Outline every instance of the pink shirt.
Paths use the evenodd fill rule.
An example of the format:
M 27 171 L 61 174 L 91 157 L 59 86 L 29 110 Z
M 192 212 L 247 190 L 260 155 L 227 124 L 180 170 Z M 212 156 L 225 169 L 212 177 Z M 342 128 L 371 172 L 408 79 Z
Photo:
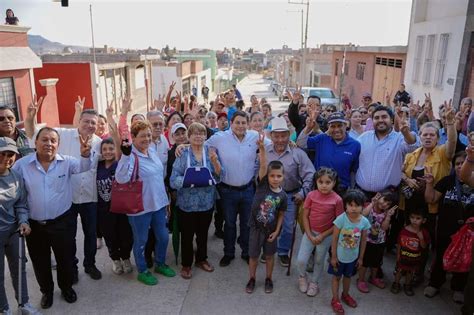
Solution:
M 304 204 L 304 209 L 309 209 L 309 221 L 311 230 L 321 233 L 331 228 L 336 217 L 344 212 L 343 200 L 339 195 L 332 191 L 330 194 L 321 194 L 318 190 L 314 190 L 309 193 L 306 198 Z

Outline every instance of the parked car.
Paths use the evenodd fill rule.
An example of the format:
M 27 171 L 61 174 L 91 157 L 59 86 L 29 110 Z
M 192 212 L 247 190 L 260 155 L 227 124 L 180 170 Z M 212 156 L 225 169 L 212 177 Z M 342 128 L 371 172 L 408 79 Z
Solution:
M 290 98 L 288 91 L 289 92 L 293 93 L 297 90 L 294 88 L 285 87 L 284 89 L 283 87 L 281 94 L 279 96 L 279 101 L 283 101 L 288 100 L 289 102 Z
M 325 106 L 326 105 L 335 105 L 340 111 L 340 100 L 330 88 L 314 87 L 302 87 L 302 93 L 305 98 L 309 97 L 310 96 L 316 96 L 320 97 L 321 101 L 321 105 Z

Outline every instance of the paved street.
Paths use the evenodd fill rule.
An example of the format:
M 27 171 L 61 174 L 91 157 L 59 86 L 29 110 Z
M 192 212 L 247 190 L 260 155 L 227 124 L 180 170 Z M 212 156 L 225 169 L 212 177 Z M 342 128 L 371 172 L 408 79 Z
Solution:
M 80 270 L 79 283 L 74 287 L 78 294 L 78 301 L 74 304 L 68 304 L 61 298 L 59 290 L 56 286 L 54 306 L 49 310 L 43 312 L 46 314 L 224 314 L 331 314 L 330 301 L 330 276 L 325 272 L 321 284 L 321 293 L 314 299 L 298 292 L 296 268 L 293 266 L 291 276 L 286 276 L 286 270 L 276 263 L 274 274 L 275 289 L 273 294 L 265 294 L 263 288 L 264 268 L 260 265 L 257 274 L 257 286 L 255 294 L 249 295 L 243 290 L 248 278 L 247 264 L 240 258 L 240 249 L 236 253 L 236 258 L 229 267 L 223 268 L 217 266 L 223 252 L 223 242 L 213 236 L 214 229 L 212 224 L 209 233 L 209 260 L 216 268 L 215 272 L 210 274 L 194 268 L 192 280 L 185 280 L 178 276 L 174 278 L 166 278 L 159 276 L 159 284 L 153 287 L 148 287 L 135 280 L 136 273 L 118 276 L 111 272 L 111 263 L 105 247 L 97 251 L 97 266 L 103 273 L 103 280 L 95 281 L 91 279 Z M 353 282 L 351 291 L 360 306 L 355 309 L 346 309 L 347 314 L 457 314 L 459 307 L 451 302 L 451 293 L 445 286 L 440 295 L 432 299 L 425 298 L 422 294 L 422 287 L 418 288 L 414 297 L 407 297 L 403 292 L 396 296 L 391 293 L 388 288 L 383 290 L 371 288 L 372 292 L 365 294 L 358 292 Z M 261 77 L 254 75 L 245 79 L 239 86 L 247 104 L 251 94 L 268 97 L 276 112 L 281 112 L 289 102 L 278 102 L 269 89 L 269 82 L 265 82 Z M 30 262 L 27 267 L 31 303 L 38 308 L 41 296 Z M 388 282 L 392 282 L 392 274 L 394 257 L 388 254 L 385 258 L 384 268 Z M 12 309 L 16 310 L 10 280 L 6 280 L 7 293 Z M 175 263 L 170 241 L 168 253 L 168 263 L 178 272 L 179 268 Z M 78 243 L 79 258 L 82 262 L 82 239 Z M 298 248 L 301 236 L 299 232 L 294 248 Z M 78 236 L 82 238 L 82 231 L 79 224 Z M 7 279 L 10 272 L 6 272 Z

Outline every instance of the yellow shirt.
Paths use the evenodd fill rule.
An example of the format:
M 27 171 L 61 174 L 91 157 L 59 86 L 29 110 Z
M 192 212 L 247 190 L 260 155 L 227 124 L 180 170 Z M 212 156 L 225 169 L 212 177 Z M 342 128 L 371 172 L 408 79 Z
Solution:
M 432 172 L 434 179 L 434 185 L 441 179 L 449 174 L 451 169 L 451 159 L 448 158 L 446 154 L 446 144 L 435 146 L 430 155 L 426 159 L 424 166 L 429 166 L 432 168 Z M 413 152 L 406 155 L 403 168 L 405 175 L 411 178 L 413 169 L 414 169 L 423 149 L 424 148 L 419 148 Z M 438 203 L 433 203 L 428 205 L 429 207 L 429 213 L 436 214 L 438 211 Z M 400 203 L 400 208 L 404 209 L 404 199 L 403 194 Z

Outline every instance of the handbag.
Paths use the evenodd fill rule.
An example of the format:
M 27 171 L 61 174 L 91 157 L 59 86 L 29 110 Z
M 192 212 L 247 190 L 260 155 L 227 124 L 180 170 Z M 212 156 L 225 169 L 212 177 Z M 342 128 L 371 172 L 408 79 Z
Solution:
M 202 158 L 203 162 L 203 167 L 197 166 L 191 167 L 191 163 L 190 159 L 191 151 L 188 151 L 187 160 L 187 167 L 184 174 L 183 184 L 183 188 L 206 187 L 216 185 L 216 181 L 212 175 L 210 169 L 207 167 L 205 150 L 203 146 Z
M 473 232 L 470 228 L 466 223 L 462 228 L 451 237 L 452 241 L 446 250 L 443 256 L 443 267 L 445 271 L 452 272 L 469 272 L 472 260 Z
M 135 155 L 135 160 L 131 178 L 129 182 L 122 184 L 118 183 L 115 179 L 112 183 L 110 212 L 118 214 L 137 214 L 144 211 L 143 201 L 142 194 L 143 182 L 139 178 L 138 174 L 139 170 L 139 159 L 136 153 L 131 152 Z

